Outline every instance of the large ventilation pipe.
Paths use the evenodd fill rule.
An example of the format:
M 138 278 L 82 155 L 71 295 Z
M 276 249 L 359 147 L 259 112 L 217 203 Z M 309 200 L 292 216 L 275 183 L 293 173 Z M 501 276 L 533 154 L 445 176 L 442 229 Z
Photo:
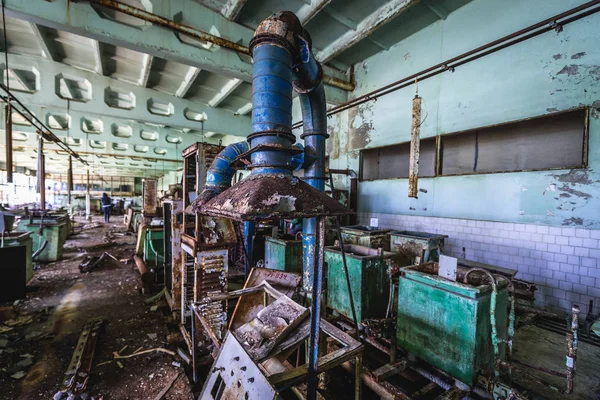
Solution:
M 229 165 L 240 155 L 248 151 L 250 147 L 247 141 L 227 145 L 215 158 L 207 172 L 206 183 L 204 188 L 198 197 L 200 202 L 203 203 L 211 199 L 231 186 L 232 179 L 236 171 Z
M 305 182 L 320 191 L 324 191 L 325 183 L 325 141 L 328 137 L 327 130 L 326 105 L 325 91 L 322 81 L 322 68 L 313 56 L 310 37 L 306 31 L 299 39 L 301 57 L 298 63 L 294 68 L 294 79 L 293 84 L 295 91 L 299 93 L 299 98 L 303 116 L 303 132 L 301 136 L 304 140 L 305 148 L 304 166 L 305 170 Z M 303 289 L 309 293 L 312 289 L 315 258 L 314 255 L 316 240 L 317 221 L 315 217 L 303 220 Z

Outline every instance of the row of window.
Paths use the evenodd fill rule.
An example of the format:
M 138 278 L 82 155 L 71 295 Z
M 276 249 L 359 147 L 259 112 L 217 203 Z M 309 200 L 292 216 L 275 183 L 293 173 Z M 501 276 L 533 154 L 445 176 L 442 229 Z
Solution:
M 557 113 L 520 121 L 422 139 L 420 143 L 419 177 L 429 177 L 487 173 L 510 172 L 555 169 L 582 168 L 587 165 L 587 129 L 588 113 L 587 109 L 581 108 L 572 111 Z M 360 180 L 369 180 L 408 178 L 409 166 L 410 142 L 388 146 L 362 150 L 360 154 L 361 165 L 360 172 Z

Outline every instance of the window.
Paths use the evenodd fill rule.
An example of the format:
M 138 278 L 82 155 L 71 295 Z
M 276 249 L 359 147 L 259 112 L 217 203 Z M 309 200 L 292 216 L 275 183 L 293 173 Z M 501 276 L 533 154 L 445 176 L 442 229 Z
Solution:
M 364 150 L 361 151 L 361 180 L 391 179 L 408 178 L 409 172 L 410 142 L 406 142 L 400 144 Z M 429 138 L 421 139 L 420 147 L 419 170 L 418 177 L 431 177 L 435 176 L 436 145 L 436 138 Z
M 482 173 L 511 172 L 517 171 L 574 168 L 585 167 L 587 150 L 586 131 L 587 109 L 579 109 L 572 111 L 548 115 L 528 120 L 515 122 L 458 133 L 441 136 L 440 156 L 441 164 L 440 175 L 452 175 Z

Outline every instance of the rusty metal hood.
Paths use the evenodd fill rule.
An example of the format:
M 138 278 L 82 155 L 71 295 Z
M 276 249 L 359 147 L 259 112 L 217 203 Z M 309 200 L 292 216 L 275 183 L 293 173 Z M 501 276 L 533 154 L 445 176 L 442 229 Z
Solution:
M 321 216 L 333 216 L 353 214 L 353 211 L 345 207 L 336 200 L 319 191 L 296 177 L 284 174 L 257 173 L 252 175 L 221 193 L 208 201 L 202 202 L 198 198 L 191 206 L 193 212 L 209 215 L 229 218 L 240 221 L 253 221 L 277 219 L 306 218 Z

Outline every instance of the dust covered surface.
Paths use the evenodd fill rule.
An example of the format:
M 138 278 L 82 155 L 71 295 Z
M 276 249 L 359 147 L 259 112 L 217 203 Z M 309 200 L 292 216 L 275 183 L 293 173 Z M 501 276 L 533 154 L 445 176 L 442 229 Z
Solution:
M 81 274 L 78 266 L 87 255 L 99 256 L 105 251 L 120 259 L 130 258 L 135 250 L 136 235 L 126 234 L 120 218 L 115 217 L 112 223 L 84 231 L 69 238 L 65 246 L 63 260 L 42 266 L 27 287 L 27 297 L 17 303 L 0 303 L 0 399 L 52 399 L 58 389 L 71 358 L 82 328 L 86 322 L 102 317 L 106 322 L 99 336 L 87 391 L 88 399 L 153 399 L 187 365 L 180 359 L 163 353 L 151 353 L 121 360 L 122 368 L 113 359 L 113 351 L 127 356 L 140 348 L 147 349 L 162 347 L 176 352 L 177 347 L 185 348 L 181 337 L 172 321 L 169 309 L 164 300 L 157 303 L 158 308 L 154 313 L 144 301 L 147 297 L 139 294 L 140 275 L 132 266 L 111 260 L 104 262 L 90 273 Z M 164 399 L 193 399 L 188 379 L 189 371 L 185 371 L 175 382 Z M 177 361 L 181 366 L 172 366 L 173 361 Z M 12 377 L 24 374 L 20 379 Z M 99 216 L 94 222 L 102 221 Z

